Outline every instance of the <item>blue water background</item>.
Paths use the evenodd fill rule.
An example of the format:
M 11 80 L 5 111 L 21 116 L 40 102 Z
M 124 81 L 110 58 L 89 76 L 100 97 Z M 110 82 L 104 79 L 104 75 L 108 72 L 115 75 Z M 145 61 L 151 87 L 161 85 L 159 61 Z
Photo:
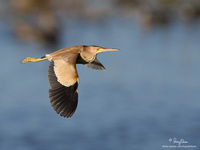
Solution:
M 64 150 L 69 149 L 78 150 L 83 149 L 92 150 L 96 149 L 103 150 L 152 150 L 163 149 L 162 145 L 170 145 L 169 138 L 185 139 L 191 145 L 196 145 L 199 149 L 200 143 L 200 34 L 199 22 L 190 25 L 179 22 L 175 22 L 165 28 L 159 27 L 145 32 L 138 23 L 128 19 L 116 18 L 102 22 L 93 22 L 87 23 L 84 21 L 74 19 L 67 22 L 63 22 L 63 31 L 60 37 L 61 43 L 56 47 L 59 49 L 66 47 L 83 44 L 88 45 L 99 45 L 105 47 L 118 48 L 122 50 L 118 52 L 112 52 L 99 54 L 98 57 L 107 69 L 107 71 L 100 71 L 94 70 L 78 64 L 78 70 L 80 78 L 79 91 L 79 102 L 77 110 L 72 118 L 63 118 L 56 114 L 56 113 L 50 105 L 48 97 L 48 91 L 49 85 L 47 75 L 49 61 L 34 63 L 20 64 L 20 60 L 28 56 L 35 57 L 39 57 L 56 50 L 35 44 L 28 44 L 17 41 L 11 34 L 8 34 L 10 27 L 1 21 L 0 26 L 0 73 L 0 150 Z

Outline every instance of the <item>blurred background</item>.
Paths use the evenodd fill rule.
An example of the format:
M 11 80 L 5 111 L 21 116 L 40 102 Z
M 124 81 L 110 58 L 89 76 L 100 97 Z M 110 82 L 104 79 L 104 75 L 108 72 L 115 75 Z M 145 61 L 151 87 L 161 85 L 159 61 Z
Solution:
M 65 0 L 61 1 L 49 0 L 9 0 L 0 2 L 0 56 L 1 60 L 0 87 L 0 150 L 52 150 L 56 149 L 63 150 L 69 149 L 78 150 L 84 149 L 91 150 L 97 149 L 104 150 L 147 150 L 164 149 L 162 145 L 176 145 L 168 139 L 174 138 L 178 140 L 183 139 L 190 145 L 200 147 L 200 49 L 200 0 L 73 0 Z M 77 65 L 80 78 L 79 91 L 79 103 L 76 111 L 72 118 L 63 118 L 56 114 L 49 102 L 48 93 L 49 85 L 47 75 L 49 61 L 35 63 L 19 64 L 24 57 L 40 57 L 59 49 L 81 44 L 88 45 L 97 45 L 109 48 L 118 48 L 122 51 L 99 54 L 98 58 L 108 70 L 106 72 L 89 69 L 82 65 Z

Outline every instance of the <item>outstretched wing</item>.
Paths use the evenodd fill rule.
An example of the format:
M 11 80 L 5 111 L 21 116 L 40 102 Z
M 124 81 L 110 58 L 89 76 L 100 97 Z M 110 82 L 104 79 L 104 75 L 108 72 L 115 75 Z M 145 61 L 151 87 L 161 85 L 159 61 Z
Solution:
M 78 101 L 78 90 L 77 92 L 78 84 L 78 75 L 76 69 L 75 63 L 72 62 L 72 60 L 75 61 L 76 57 L 74 56 L 73 58 L 69 58 L 69 57 L 65 59 L 51 60 L 48 72 L 48 76 L 50 85 L 49 94 L 50 101 L 52 106 L 57 113 L 64 117 L 71 117 L 74 113 L 77 107 Z

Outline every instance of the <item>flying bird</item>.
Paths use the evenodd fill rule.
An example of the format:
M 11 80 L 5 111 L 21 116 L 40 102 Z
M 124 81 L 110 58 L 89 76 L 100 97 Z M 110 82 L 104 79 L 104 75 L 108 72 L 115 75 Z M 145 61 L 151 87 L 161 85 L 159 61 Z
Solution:
M 105 70 L 105 67 L 101 64 L 97 58 L 97 54 L 102 52 L 113 51 L 117 51 L 120 49 L 109 48 L 105 48 L 97 46 L 93 46 L 77 45 L 79 46 L 75 46 L 62 49 L 46 55 L 40 58 L 36 58 L 28 57 L 22 60 L 22 63 L 31 62 L 36 62 L 45 60 L 49 59 L 50 63 L 48 71 L 48 77 L 50 86 L 49 93 L 49 97 L 51 105 L 54 109 L 56 113 L 63 117 L 71 117 L 74 113 L 77 107 L 78 101 L 78 90 L 79 78 L 76 67 L 76 64 L 82 64 L 90 68 L 94 69 Z

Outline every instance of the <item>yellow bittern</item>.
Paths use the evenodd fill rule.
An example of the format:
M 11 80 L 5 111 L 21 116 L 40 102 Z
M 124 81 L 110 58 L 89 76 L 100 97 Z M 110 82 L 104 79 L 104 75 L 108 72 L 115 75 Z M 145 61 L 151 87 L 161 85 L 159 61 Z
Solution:
M 96 57 L 98 53 L 110 51 L 117 51 L 120 49 L 106 48 L 105 48 L 97 46 L 93 46 L 77 45 L 79 46 L 75 46 L 62 49 L 46 55 L 40 58 L 36 58 L 28 57 L 22 60 L 22 63 L 31 62 L 35 62 L 42 61 L 48 59 L 50 62 L 50 64 L 48 72 L 49 84 L 50 82 L 49 96 L 50 102 L 55 111 L 61 116 L 66 117 L 71 117 L 74 113 L 77 107 L 78 101 L 78 83 L 79 78 L 76 67 L 76 64 L 81 64 L 85 65 L 90 68 L 95 69 L 105 70 L 105 68 L 99 61 Z

